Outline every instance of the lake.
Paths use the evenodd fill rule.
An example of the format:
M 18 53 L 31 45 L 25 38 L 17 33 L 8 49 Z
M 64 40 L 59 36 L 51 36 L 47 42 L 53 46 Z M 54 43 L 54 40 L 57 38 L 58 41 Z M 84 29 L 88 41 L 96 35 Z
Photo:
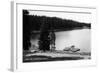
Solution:
M 56 45 L 56 50 L 62 50 L 66 47 L 70 47 L 71 45 L 75 45 L 75 47 L 81 49 L 80 51 L 83 52 L 90 52 L 91 50 L 91 29 L 86 29 L 88 28 L 84 29 L 80 29 L 74 30 L 65 31 L 55 32 L 56 36 L 56 40 L 55 45 L 56 43 L 55 47 Z M 31 42 L 33 44 L 37 45 L 38 46 L 37 42 L 38 44 L 38 39 L 34 38 L 36 39 L 32 39 Z
M 82 52 L 90 52 L 91 48 L 91 30 L 89 29 L 80 29 L 78 30 L 65 31 L 61 32 L 56 32 L 56 48 L 57 50 L 61 50 L 65 48 L 66 47 L 70 47 L 71 45 L 75 45 L 76 48 L 80 48 Z

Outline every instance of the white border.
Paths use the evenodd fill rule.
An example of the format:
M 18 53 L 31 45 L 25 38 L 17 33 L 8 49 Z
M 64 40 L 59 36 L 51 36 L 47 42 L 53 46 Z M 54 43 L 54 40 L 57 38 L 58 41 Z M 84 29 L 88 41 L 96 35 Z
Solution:
M 14 41 L 13 47 L 14 45 L 13 50 L 14 48 L 13 53 L 13 59 L 12 63 L 13 61 L 12 69 L 15 71 L 30 71 L 48 69 L 64 68 L 69 67 L 76 67 L 85 66 L 96 65 L 96 58 L 97 60 L 96 55 L 97 51 L 96 50 L 95 45 L 94 45 L 96 41 L 94 40 L 92 40 L 92 51 L 91 49 L 92 53 L 91 51 L 92 55 L 92 59 L 91 60 L 87 60 L 71 61 L 63 61 L 49 62 L 33 63 L 23 63 L 22 60 L 22 9 L 29 9 L 34 10 L 32 9 L 39 10 L 47 10 L 45 9 L 49 10 L 47 9 L 51 10 L 64 11 L 62 10 L 67 11 L 72 11 L 85 12 L 83 11 L 87 12 L 91 12 L 92 14 L 91 13 L 92 25 L 92 38 L 96 37 L 95 36 L 94 31 L 95 33 L 95 26 L 97 25 L 96 22 L 96 9 L 93 7 L 86 7 L 88 8 L 84 7 L 86 8 L 82 7 L 78 7 L 80 8 L 76 7 L 74 9 L 74 6 L 49 6 L 43 5 L 45 6 L 41 5 L 43 6 L 33 4 L 33 6 L 32 3 L 26 3 L 24 3 L 29 5 L 27 5 L 23 5 L 23 1 L 22 3 L 14 2 L 13 5 L 14 3 L 13 7 L 14 5 L 14 24 L 13 29 L 14 27 L 13 32 L 14 32 L 13 35 L 14 33 L 13 38 L 14 36 L 13 43 Z M 32 4 L 30 5 L 28 4 Z

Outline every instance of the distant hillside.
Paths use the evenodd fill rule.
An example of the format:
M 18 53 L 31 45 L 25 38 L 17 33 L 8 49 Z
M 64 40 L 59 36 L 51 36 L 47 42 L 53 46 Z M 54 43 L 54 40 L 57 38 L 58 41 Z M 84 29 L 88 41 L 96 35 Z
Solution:
M 89 28 L 90 29 L 91 28 L 91 24 L 89 23 L 83 23 L 72 20 L 69 20 L 56 17 L 50 17 L 44 16 L 30 15 L 24 15 L 23 22 L 24 24 L 23 25 L 25 30 L 29 29 L 28 28 L 32 31 L 35 31 L 33 30 L 38 31 L 39 31 L 43 24 L 44 25 L 48 28 L 46 29 L 49 29 L 50 31 L 51 27 L 56 31 L 59 30 L 63 30 L 61 31 L 66 30 L 71 30 L 76 29 Z

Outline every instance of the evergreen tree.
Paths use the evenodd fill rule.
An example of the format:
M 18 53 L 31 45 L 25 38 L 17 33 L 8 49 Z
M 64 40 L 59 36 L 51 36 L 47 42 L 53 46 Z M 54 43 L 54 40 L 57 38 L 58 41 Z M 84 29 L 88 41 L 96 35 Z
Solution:
M 43 22 L 42 23 L 40 33 L 41 31 L 40 35 L 39 44 L 39 49 L 43 51 L 49 51 L 50 50 L 50 46 L 49 35 L 49 26 L 48 28 L 49 24 L 47 23 L 47 19 L 45 18 L 43 18 Z
M 30 42 L 30 29 L 29 18 L 28 13 L 30 13 L 26 10 L 23 10 L 23 49 L 25 50 L 29 50 Z

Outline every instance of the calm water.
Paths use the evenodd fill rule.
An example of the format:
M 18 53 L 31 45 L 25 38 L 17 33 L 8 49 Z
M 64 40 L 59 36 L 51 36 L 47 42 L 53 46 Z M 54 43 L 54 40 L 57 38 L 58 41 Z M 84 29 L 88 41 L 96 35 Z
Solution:
M 82 52 L 90 52 L 91 48 L 90 45 L 91 47 L 90 43 L 91 45 L 90 41 L 91 43 L 91 35 L 90 37 L 91 33 L 90 29 L 80 29 L 78 30 L 66 31 L 56 32 L 56 50 L 62 50 L 66 47 L 70 47 L 71 45 L 75 45 L 76 48 L 80 48 Z M 38 39 L 33 40 L 35 39 L 31 40 L 32 44 L 34 44 L 38 46 L 37 41 L 38 43 Z
M 76 48 L 80 48 L 82 52 L 89 52 L 91 48 L 90 45 L 91 47 L 90 39 L 91 41 L 91 36 L 89 35 L 91 35 L 90 31 L 91 33 L 90 29 L 81 29 L 79 30 L 66 31 L 60 32 L 56 32 L 56 48 L 59 50 L 61 50 L 65 48 L 66 47 L 68 47 L 72 45 L 75 45 Z

